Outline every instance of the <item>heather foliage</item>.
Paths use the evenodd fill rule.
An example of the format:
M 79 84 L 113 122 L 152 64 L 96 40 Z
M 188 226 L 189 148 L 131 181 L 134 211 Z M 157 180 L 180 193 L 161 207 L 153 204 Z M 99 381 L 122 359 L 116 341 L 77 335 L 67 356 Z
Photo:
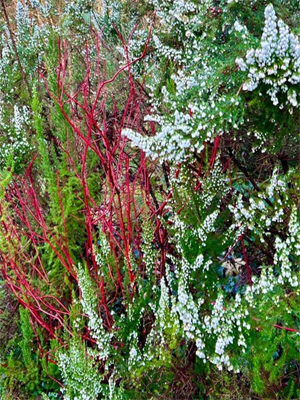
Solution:
M 1 340 L 0 389 L 2 398 L 127 399 L 300 398 L 299 352 L 300 236 L 299 207 L 300 42 L 299 27 L 300 6 L 296 0 L 274 0 L 268 4 L 262 0 L 220 1 L 145 0 L 137 4 L 125 1 L 47 1 L 2 2 L 0 101 L 0 259 L 1 263 L 0 300 L 0 334 Z M 13 324 L 8 327 L 7 318 L 13 309 Z

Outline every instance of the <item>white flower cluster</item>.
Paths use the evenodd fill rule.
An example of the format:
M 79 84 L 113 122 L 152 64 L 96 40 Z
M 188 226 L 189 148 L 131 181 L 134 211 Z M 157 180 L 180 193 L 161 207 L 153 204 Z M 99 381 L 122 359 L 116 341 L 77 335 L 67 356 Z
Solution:
M 187 135 L 191 132 L 191 127 L 189 124 L 191 117 L 182 113 L 176 112 L 175 115 L 175 119 L 174 123 L 170 124 L 163 122 L 159 133 L 151 137 L 146 137 L 128 128 L 122 130 L 122 135 L 131 140 L 133 146 L 137 147 L 144 151 L 146 155 L 155 158 L 159 157 L 161 161 L 167 159 L 171 159 L 176 162 L 180 162 L 184 159 L 191 149 L 191 142 Z
M 0 152 L 0 163 L 4 164 L 10 154 L 14 155 L 15 161 L 19 157 L 33 150 L 33 148 L 30 144 L 29 139 L 27 133 L 28 128 L 30 125 L 30 117 L 28 109 L 26 106 L 20 107 L 15 104 L 14 107 L 14 114 L 12 118 L 12 123 L 9 127 L 6 122 L 3 115 L 4 111 L 3 103 L 0 103 L 0 127 L 6 134 L 6 140 L 1 143 Z
M 177 313 L 175 309 L 175 301 L 174 297 L 170 295 L 168 287 L 164 278 L 160 281 L 160 294 L 156 292 L 160 297 L 156 305 L 150 303 L 150 306 L 155 316 L 155 321 L 150 332 L 147 336 L 145 345 L 141 352 L 138 349 L 137 354 L 141 354 L 141 358 L 139 364 L 141 368 L 153 360 L 159 361 L 161 365 L 165 365 L 170 362 L 170 353 L 165 349 L 175 341 L 181 331 Z
M 145 263 L 146 269 L 147 278 L 149 279 L 152 275 L 155 269 L 155 265 L 157 256 L 157 253 L 153 245 L 153 231 L 150 220 L 146 220 L 143 224 L 142 241 L 141 249 L 143 256 L 143 262 Z
M 171 77 L 176 84 L 176 92 L 177 96 L 182 96 L 188 90 L 196 86 L 198 86 L 198 80 L 196 75 L 196 71 L 190 71 L 190 74 L 186 75 L 186 74 L 185 70 L 179 70 L 177 73 L 172 75 Z
M 258 192 L 257 198 L 252 197 L 246 202 L 242 193 L 238 194 L 235 204 L 229 205 L 229 209 L 232 213 L 235 221 L 228 231 L 226 237 L 230 237 L 236 240 L 248 229 L 260 238 L 261 242 L 265 242 L 263 236 L 270 236 L 269 227 L 275 223 L 282 222 L 284 218 L 283 200 L 280 198 L 285 195 L 287 188 L 286 181 L 288 177 L 284 179 L 278 177 L 277 169 L 275 168 L 269 184 L 265 189 L 265 191 Z M 268 203 L 268 202 L 272 202 L 272 209 Z
M 134 372 L 134 370 L 139 363 L 140 363 L 142 358 L 138 346 L 138 333 L 136 331 L 129 333 L 130 350 L 129 352 L 128 365 L 129 370 Z
M 178 313 L 183 324 L 183 328 L 187 338 L 194 339 L 197 334 L 201 332 L 197 328 L 199 318 L 197 306 L 194 301 L 191 295 L 187 289 L 183 279 L 180 279 L 178 286 L 178 301 L 176 305 L 176 310 Z
M 96 358 L 91 357 L 87 352 L 87 350 L 80 341 L 73 339 L 70 344 L 68 350 L 61 350 L 57 356 L 58 366 L 62 375 L 63 380 L 65 387 L 63 390 L 65 400 L 87 400 L 96 399 L 103 392 L 101 380 L 101 376 L 96 365 Z
M 98 357 L 102 360 L 106 360 L 110 353 L 110 342 L 112 335 L 104 329 L 103 322 L 101 317 L 97 311 L 98 307 L 98 300 L 96 295 L 95 297 L 95 290 L 93 286 L 91 278 L 86 270 L 80 265 L 78 265 L 77 272 L 78 282 L 81 292 L 81 304 L 84 312 L 88 317 L 88 326 L 94 339 L 97 341 L 98 353 Z
M 131 140 L 133 145 L 143 150 L 148 156 L 177 163 L 188 159 L 194 154 L 202 151 L 204 142 L 212 142 L 217 135 L 221 135 L 229 127 L 236 129 L 242 121 L 242 117 L 236 110 L 241 104 L 240 97 L 231 94 L 224 94 L 224 89 L 220 94 L 219 86 L 216 82 L 216 61 L 214 61 L 213 56 L 217 59 L 224 50 L 218 46 L 207 48 L 205 44 L 206 32 L 200 38 L 192 33 L 196 26 L 201 26 L 207 15 L 207 7 L 212 6 L 212 1 L 201 2 L 201 4 L 177 0 L 173 2 L 163 1 L 153 1 L 154 5 L 160 20 L 160 35 L 154 32 L 152 45 L 155 49 L 156 56 L 144 58 L 147 72 L 151 72 L 151 85 L 148 85 L 152 104 L 152 115 L 146 119 L 157 122 L 157 131 L 155 136 L 143 136 L 130 129 L 124 129 L 122 134 Z M 168 85 L 161 87 L 162 101 L 158 99 L 154 90 L 157 83 L 161 82 L 159 68 L 161 57 L 181 66 L 171 76 L 171 85 L 173 89 L 169 91 Z M 182 42 L 180 46 L 172 46 L 168 43 L 164 43 L 163 31 L 167 36 L 172 31 Z M 187 92 L 192 90 L 199 95 L 188 101 Z M 160 111 L 162 104 L 169 109 L 168 114 L 162 117 Z M 134 44 L 138 40 L 133 38 Z
M 289 225 L 289 234 L 286 240 L 284 241 L 277 237 L 275 241 L 276 251 L 274 258 L 274 266 L 263 267 L 259 280 L 255 275 L 252 279 L 253 284 L 252 287 L 246 287 L 245 298 L 251 308 L 255 303 L 255 298 L 261 294 L 273 296 L 272 295 L 275 291 L 275 286 L 284 287 L 285 285 L 289 285 L 293 287 L 295 292 L 299 292 L 300 287 L 299 276 L 299 270 L 291 263 L 291 255 L 294 257 L 300 255 L 299 248 L 299 242 L 296 242 L 296 238 L 300 239 L 300 225 L 297 216 L 297 210 L 294 208 L 291 215 Z
M 242 32 L 243 30 L 247 31 L 247 27 L 246 29 L 245 25 L 243 25 L 237 20 L 236 20 L 233 27 L 234 27 L 234 30 L 238 32 Z
M 109 16 L 111 22 L 116 22 L 119 20 L 121 12 L 120 5 L 119 1 L 113 0 L 103 0 L 101 3 L 100 15 L 102 18 L 105 17 Z M 92 1 L 95 3 L 95 0 Z
M 292 287 L 296 287 L 300 284 L 299 283 L 297 276 L 293 274 L 292 267 L 292 263 L 289 259 L 289 255 L 290 253 L 285 242 L 282 242 L 280 238 L 279 239 L 277 236 L 275 246 L 276 244 L 276 250 L 277 250 L 274 258 L 274 262 L 275 266 L 280 266 L 280 272 L 278 278 L 278 282 L 283 285 L 286 280 Z
M 175 0 L 171 2 L 164 0 L 151 0 L 148 2 L 154 6 L 158 16 L 163 24 L 170 29 L 172 26 L 176 26 L 176 22 L 187 24 L 188 22 L 187 13 L 196 13 L 199 9 L 199 5 L 191 1 Z M 170 26 L 170 21 L 172 22 Z
M 85 12 L 87 12 L 91 11 L 93 6 L 94 0 L 72 0 L 65 3 L 65 14 L 69 14 L 71 13 L 75 16 L 79 18 L 81 18 Z
M 293 248 L 296 256 L 300 256 L 300 221 L 296 207 L 294 207 L 291 214 L 290 218 L 289 229 L 289 236 L 286 242 L 288 246 Z
M 218 157 L 215 162 L 214 167 L 211 171 L 210 174 L 201 179 L 201 210 L 206 213 L 206 211 L 211 205 L 213 201 L 218 201 L 219 205 L 222 198 L 224 198 L 228 192 L 229 192 L 230 188 L 228 184 L 228 179 L 227 175 L 223 171 L 222 166 Z
M 257 50 L 252 49 L 248 50 L 245 61 L 239 57 L 236 61 L 242 71 L 248 71 L 248 80 L 243 84 L 243 89 L 249 91 L 254 91 L 261 83 L 267 86 L 267 93 L 270 97 L 274 105 L 282 108 L 286 105 L 298 108 L 299 100 L 297 93 L 300 81 L 300 43 L 298 38 L 291 32 L 286 24 L 281 20 L 278 21 L 273 7 L 270 3 L 265 10 L 265 23 L 260 46 Z M 281 100 L 283 94 L 286 100 Z
M 27 31 L 31 21 L 30 21 L 28 13 L 28 7 L 26 3 L 25 2 L 25 6 L 20 0 L 17 3 L 16 10 L 16 14 L 17 32 L 17 36 L 18 40 L 22 40 L 22 35 L 27 35 Z
M 109 243 L 105 234 L 102 230 L 100 225 L 99 230 L 99 234 L 97 246 L 95 245 L 93 246 L 93 250 L 95 255 L 95 259 L 97 264 L 100 269 L 105 267 L 107 263 L 107 258 L 110 252 L 110 247 Z
M 167 56 L 177 62 L 182 62 L 183 60 L 183 58 L 182 51 L 176 49 L 166 45 L 163 45 L 158 36 L 154 34 L 153 37 L 153 39 L 158 55 L 163 56 Z
M 165 94 L 164 101 L 169 104 L 171 113 L 169 117 L 164 117 L 156 115 L 146 117 L 145 121 L 155 121 L 158 126 L 156 136 L 143 136 L 137 132 L 126 128 L 122 130 L 122 135 L 127 137 L 132 142 L 132 146 L 137 147 L 144 151 L 146 155 L 154 159 L 158 157 L 160 161 L 166 160 L 177 163 L 189 159 L 194 152 L 199 153 L 203 150 L 203 142 L 213 142 L 215 136 L 223 134 L 225 125 L 232 126 L 235 130 L 242 121 L 232 116 L 232 112 L 240 103 L 240 99 L 232 96 L 218 96 L 211 93 L 209 101 L 200 99 L 204 93 L 204 89 L 199 88 L 199 98 L 192 103 L 187 103 L 187 112 L 179 111 L 177 102 L 180 102 L 180 95 L 184 96 L 185 91 L 199 83 L 200 78 L 195 78 L 191 73 L 185 74 L 179 71 L 178 75 L 173 76 L 176 87 L 176 98 L 170 104 L 168 93 Z M 202 75 L 201 82 L 205 84 L 206 77 Z M 206 75 L 206 71 L 204 68 L 204 75 Z
M 168 328 L 170 328 L 174 323 L 174 326 L 178 326 L 176 317 L 174 320 L 174 318 L 175 314 L 173 309 L 172 311 L 172 308 L 170 313 L 170 298 L 168 288 L 165 279 L 161 279 L 161 292 L 158 309 L 157 312 L 157 316 L 156 325 L 161 336 L 162 344 L 164 343 L 164 331 Z
M 39 0 L 30 0 L 30 3 L 32 7 L 40 11 L 42 15 L 46 18 L 49 16 L 50 11 L 52 7 L 52 5 L 50 1 L 46 1 L 42 2 Z
M 35 14 L 29 12 L 28 2 L 23 2 L 19 0 L 17 4 L 16 11 L 17 32 L 16 33 L 16 43 L 19 55 L 20 61 L 25 72 L 29 77 L 41 61 L 45 50 L 45 44 L 47 44 L 51 29 L 49 23 L 46 18 L 49 14 L 51 7 L 52 7 L 50 2 L 40 3 L 38 7 L 35 0 L 30 5 L 36 9 Z M 40 18 L 44 21 L 41 25 Z
M 206 334 L 214 336 L 216 338 L 215 347 L 215 354 L 209 357 L 210 361 L 216 365 L 218 369 L 222 370 L 224 366 L 229 370 L 234 370 L 233 366 L 230 361 L 230 357 L 226 350 L 233 344 L 236 339 L 239 347 L 242 347 L 242 351 L 245 351 L 246 344 L 243 332 L 247 332 L 250 328 L 248 321 L 249 312 L 242 304 L 242 298 L 238 293 L 231 303 L 225 307 L 224 298 L 223 294 L 221 292 L 214 303 L 211 315 L 206 315 L 204 318 L 204 325 Z
M 294 209 L 290 219 L 290 234 L 286 241 L 282 242 L 278 237 L 276 240 L 276 253 L 273 267 L 262 268 L 261 276 L 258 278 L 253 276 L 253 286 L 247 286 L 244 295 L 236 294 L 235 298 L 229 302 L 225 300 L 224 295 L 221 291 L 213 304 L 212 312 L 201 317 L 201 307 L 203 300 L 196 303 L 188 289 L 185 282 L 186 278 L 186 273 L 179 279 L 177 301 L 174 305 L 177 312 L 183 325 L 183 329 L 186 339 L 195 341 L 197 348 L 197 356 L 201 358 L 205 362 L 208 360 L 215 364 L 220 371 L 224 368 L 238 372 L 231 363 L 231 355 L 230 348 L 236 343 L 243 353 L 248 345 L 247 338 L 250 327 L 250 315 L 248 310 L 257 306 L 258 302 L 260 308 L 263 307 L 264 301 L 268 301 L 276 290 L 275 288 L 288 284 L 295 288 L 299 288 L 298 271 L 293 270 L 292 264 L 289 260 L 289 250 L 286 243 L 293 243 L 294 250 L 298 251 L 295 237 L 299 237 L 300 227 L 296 217 L 296 209 Z M 209 350 L 205 342 L 214 340 L 214 354 Z M 183 269 L 191 270 L 191 266 L 187 266 L 187 260 L 182 265 Z M 274 266 L 279 272 L 279 276 L 274 270 Z M 275 303 L 279 305 L 279 297 Z
M 14 115 L 13 120 L 15 132 L 17 135 L 17 136 L 21 135 L 24 130 L 24 125 L 28 125 L 30 121 L 28 108 L 25 106 L 22 107 L 22 112 L 20 109 L 16 104 L 14 107 Z
M 187 340 L 191 340 L 195 341 L 197 349 L 196 352 L 197 354 L 203 361 L 205 364 L 207 356 L 205 352 L 205 343 L 204 338 L 200 329 L 201 323 L 199 316 L 200 309 L 202 304 L 204 303 L 204 299 L 199 299 L 197 303 L 194 301 L 193 297 L 187 288 L 187 282 L 183 274 L 183 277 L 179 279 L 178 288 L 178 294 L 177 301 L 175 305 L 175 309 L 179 316 L 180 320 L 183 325 L 183 331 L 185 336 Z
M 186 259 L 179 243 L 184 243 L 184 235 L 187 229 L 197 237 L 199 230 L 193 230 L 184 223 L 175 212 L 172 218 L 175 230 L 175 243 L 177 251 L 181 258 L 180 264 L 175 257 L 171 257 L 174 273 L 169 279 L 170 272 L 167 273 L 169 287 L 175 287 L 175 293 L 170 296 L 167 292 L 166 284 L 161 285 L 164 293 L 161 298 L 160 307 L 176 310 L 178 315 L 185 339 L 195 341 L 197 349 L 196 354 L 205 362 L 209 361 L 215 364 L 220 370 L 224 368 L 238 372 L 232 360 L 232 348 L 237 345 L 241 353 L 245 352 L 249 342 L 248 338 L 251 321 L 250 309 L 263 308 L 267 302 L 273 301 L 274 293 L 280 290 L 284 292 L 286 286 L 291 286 L 295 290 L 299 290 L 299 281 L 298 272 L 292 262 L 290 255 L 300 255 L 300 225 L 298 220 L 296 207 L 294 208 L 290 217 L 289 234 L 285 242 L 276 237 L 276 252 L 273 265 L 268 267 L 262 266 L 260 277 L 252 276 L 252 286 L 247 285 L 235 297 L 229 300 L 221 291 L 213 304 L 212 313 L 202 312 L 203 298 L 196 300 L 189 289 L 192 273 L 199 272 L 204 283 L 208 276 L 210 262 L 205 262 L 204 256 L 200 252 L 193 265 Z M 240 194 L 235 205 L 232 209 L 236 222 L 235 228 L 241 226 L 245 229 L 250 228 L 257 234 L 267 233 L 266 228 L 273 222 L 283 222 L 283 204 L 286 194 L 288 177 L 280 178 L 276 169 L 275 169 L 270 183 L 258 194 L 257 198 L 252 198 L 248 201 Z M 200 237 L 215 228 L 210 214 L 204 221 Z M 245 264 L 242 258 L 236 258 L 237 270 L 238 275 Z M 273 207 L 268 206 L 267 199 L 271 199 Z M 172 181 L 173 186 L 178 184 L 178 178 Z M 281 298 L 277 296 L 275 303 L 279 304 Z M 217 288 L 209 284 L 210 291 Z M 212 342 L 215 350 L 211 351 Z M 155 313 L 161 314 L 158 309 Z M 202 287 L 206 287 L 203 282 Z M 232 275 L 231 271 L 228 275 Z
M 206 216 L 203 222 L 198 228 L 198 236 L 201 241 L 202 245 L 202 246 L 206 246 L 206 242 L 207 240 L 208 234 L 214 231 L 215 229 L 215 223 L 219 215 L 219 211 L 217 210 L 212 213 Z
M 0 76 L 6 78 L 6 72 L 10 65 L 11 55 L 12 57 L 11 48 L 11 41 L 8 30 L 6 33 L 2 33 L 1 38 L 1 42 L 0 40 L 2 51 L 1 49 L 0 68 Z

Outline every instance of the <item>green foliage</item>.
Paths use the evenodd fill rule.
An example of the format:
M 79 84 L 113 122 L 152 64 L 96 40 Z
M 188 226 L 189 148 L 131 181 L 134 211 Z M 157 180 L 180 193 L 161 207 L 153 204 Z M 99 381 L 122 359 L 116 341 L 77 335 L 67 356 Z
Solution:
M 17 1 L 15 9 L 8 8 L 10 24 L 3 15 L 0 41 L 2 56 L 0 64 L 0 246 L 3 275 L 0 288 L 0 386 L 2 398 L 86 399 L 281 398 L 299 399 L 299 296 L 300 292 L 299 157 L 299 97 L 300 93 L 299 2 L 292 0 L 274 0 L 270 6 L 264 0 L 220 1 L 143 0 L 137 4 L 126 1 L 88 1 L 78 0 L 38 2 Z M 118 68 L 127 64 L 125 51 L 132 60 L 142 54 L 152 21 L 153 25 L 148 48 L 141 60 L 122 70 L 102 92 L 89 129 L 89 116 L 98 85 L 112 77 Z M 7 293 L 8 288 L 22 301 L 19 320 L 14 314 L 11 330 L 8 323 L 9 313 L 16 304 Z M 16 195 L 26 182 L 28 186 L 26 201 Z M 126 175 L 119 173 L 128 160 Z M 64 80 L 64 92 L 58 84 L 60 78 Z M 102 163 L 100 154 L 104 154 L 109 163 Z M 15 47 L 9 29 L 14 30 Z
M 4 399 L 9 399 L 14 397 L 18 390 L 22 390 L 25 399 L 34 399 L 44 391 L 56 393 L 59 388 L 57 384 L 51 377 L 57 376 L 58 372 L 57 367 L 45 359 L 43 361 L 39 356 L 36 346 L 36 339 L 30 323 L 30 317 L 28 309 L 20 308 L 20 319 L 19 323 L 20 329 L 20 335 L 16 336 L 8 343 L 5 351 L 6 355 L 0 368 L 2 376 L 1 383 L 2 395 Z

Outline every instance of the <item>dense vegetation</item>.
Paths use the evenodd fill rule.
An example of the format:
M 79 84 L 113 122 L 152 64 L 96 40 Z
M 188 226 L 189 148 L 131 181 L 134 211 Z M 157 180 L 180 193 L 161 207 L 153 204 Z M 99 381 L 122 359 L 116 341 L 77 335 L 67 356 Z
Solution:
M 300 283 L 300 169 L 300 4 L 298 0 L 138 0 L 0 0 L 1 17 L 0 104 L 0 399 L 276 399 L 300 399 L 300 324 L 299 305 Z

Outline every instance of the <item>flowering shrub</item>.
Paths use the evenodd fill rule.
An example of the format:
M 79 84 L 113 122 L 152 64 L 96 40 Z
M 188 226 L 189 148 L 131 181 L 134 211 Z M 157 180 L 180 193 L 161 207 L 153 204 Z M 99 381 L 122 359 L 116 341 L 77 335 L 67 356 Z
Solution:
M 237 59 L 236 61 L 242 71 L 248 71 L 248 76 L 249 80 L 243 85 L 243 90 L 253 91 L 262 83 L 270 87 L 267 91 L 271 98 L 273 104 L 281 109 L 286 105 L 294 107 L 298 107 L 297 92 L 300 80 L 300 43 L 298 39 L 294 34 L 290 33 L 288 26 L 281 20 L 277 20 L 273 5 L 267 5 L 265 12 L 265 24 L 261 41 L 261 46 L 258 50 L 251 49 L 247 51 L 246 62 L 241 59 Z M 286 93 L 286 100 L 279 103 L 277 95 Z
M 23 100 L 9 107 L 3 127 L 21 143 L 19 164 L 25 165 L 29 154 L 36 153 L 24 170 L 3 169 L 0 204 L 0 245 L 1 271 L 7 287 L 21 304 L 22 333 L 21 356 L 13 352 L 1 361 L 3 396 L 10 395 L 9 382 L 21 387 L 9 366 L 18 362 L 34 370 L 34 385 L 25 387 L 27 399 L 43 392 L 44 398 L 86 399 L 183 398 L 224 398 L 230 390 L 234 398 L 299 398 L 299 324 L 298 311 L 300 246 L 299 199 L 299 43 L 297 21 L 300 6 L 292 1 L 275 1 L 267 6 L 263 0 L 219 1 L 144 0 L 141 10 L 129 11 L 127 2 L 86 2 L 67 1 L 59 11 L 55 2 L 17 2 L 17 49 L 6 39 L 7 52 L 22 79 Z M 27 349 L 33 342 L 44 362 L 36 362 Z M 35 29 L 44 37 L 44 42 L 34 41 Z M 28 129 L 31 140 L 22 142 Z M 33 28 L 34 17 L 43 22 Z M 5 96 L 10 95 L 2 83 L 1 90 Z M 29 383 L 28 376 L 18 381 Z M 3 158 L 11 153 L 3 149 Z

